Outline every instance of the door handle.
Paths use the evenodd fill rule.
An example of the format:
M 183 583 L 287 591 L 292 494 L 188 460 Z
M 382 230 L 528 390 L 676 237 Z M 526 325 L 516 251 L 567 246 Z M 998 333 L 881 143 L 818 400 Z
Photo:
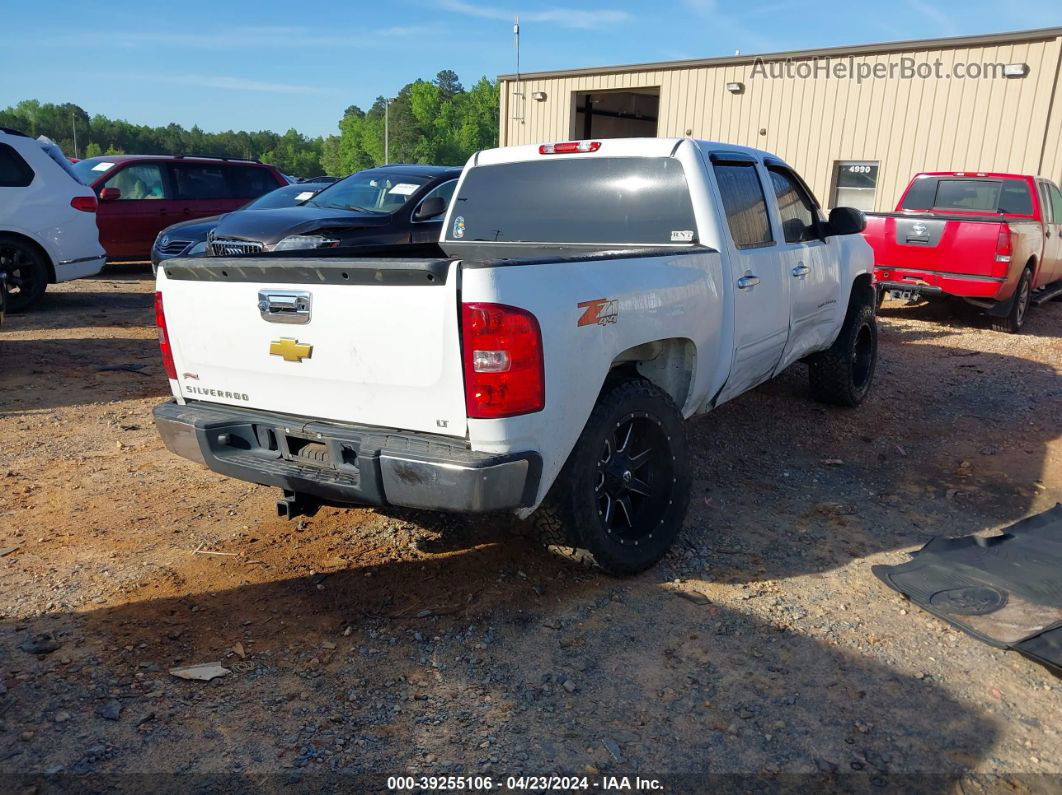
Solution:
M 260 290 L 258 294 L 258 308 L 262 318 L 269 322 L 291 324 L 306 324 L 311 320 L 312 294 L 308 291 Z
M 751 274 L 746 274 L 738 279 L 736 282 L 738 289 L 747 289 L 755 286 L 760 283 L 760 278 Z
M 802 278 L 806 276 L 810 273 L 810 268 L 803 263 L 800 263 L 792 269 L 792 275 L 798 278 Z

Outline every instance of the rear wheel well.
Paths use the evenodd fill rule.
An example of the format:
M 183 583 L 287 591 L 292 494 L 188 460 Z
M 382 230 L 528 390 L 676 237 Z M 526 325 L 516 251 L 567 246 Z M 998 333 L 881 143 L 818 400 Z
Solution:
M 35 240 L 25 235 L 15 232 L 0 230 L 0 238 L 7 238 L 17 240 L 26 244 L 33 248 L 42 258 L 46 265 L 48 270 L 48 283 L 52 284 L 56 283 L 56 276 L 54 264 L 52 259 L 44 248 Z
M 601 392 L 611 387 L 616 381 L 640 377 L 650 382 L 668 394 L 681 412 L 692 388 L 696 356 L 695 348 L 691 340 L 684 338 L 670 338 L 645 343 L 629 348 L 615 357 Z

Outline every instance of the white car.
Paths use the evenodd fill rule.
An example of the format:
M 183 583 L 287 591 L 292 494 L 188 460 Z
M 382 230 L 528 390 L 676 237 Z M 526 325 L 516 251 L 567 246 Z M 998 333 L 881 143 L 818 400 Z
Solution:
M 661 558 L 683 525 L 691 478 L 683 419 L 714 409 L 799 361 L 808 363 L 812 396 L 823 402 L 854 408 L 869 394 L 878 352 L 872 250 L 859 234 L 866 222 L 859 210 L 836 207 L 826 219 L 802 179 L 779 158 L 758 150 L 701 141 L 662 138 L 567 142 L 477 152 L 463 170 L 437 246 L 394 246 L 358 256 L 358 250 L 169 260 L 159 267 L 156 307 L 163 357 L 175 400 L 155 408 L 155 420 L 168 449 L 227 475 L 284 489 L 279 513 L 290 516 L 327 504 L 375 504 L 457 511 L 508 510 L 533 520 L 547 546 L 615 575 L 641 571 Z
M 80 182 L 57 146 L 46 138 L 34 139 L 13 130 L 0 128 L 0 273 L 6 274 L 9 313 L 23 311 L 40 300 L 49 284 L 97 274 L 105 264 L 106 256 L 100 243 L 95 214 L 98 200 L 92 190 Z

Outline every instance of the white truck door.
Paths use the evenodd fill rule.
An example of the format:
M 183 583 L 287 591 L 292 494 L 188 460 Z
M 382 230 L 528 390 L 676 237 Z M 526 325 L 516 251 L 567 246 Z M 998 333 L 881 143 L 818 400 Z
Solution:
M 790 276 L 784 270 L 779 246 L 772 233 L 760 165 L 752 156 L 742 153 L 712 153 L 709 158 L 726 218 L 735 283 L 734 296 L 735 347 L 731 374 L 717 401 L 722 402 L 743 392 L 770 377 L 778 364 L 788 339 L 790 318 L 789 305 Z
M 836 246 L 830 246 L 830 238 L 823 238 L 818 224 L 818 207 L 799 178 L 786 166 L 768 161 L 767 166 L 776 234 L 780 242 L 780 253 L 790 284 L 791 326 L 788 344 L 779 366 L 779 370 L 808 354 L 828 346 L 836 332 L 837 304 L 840 292 L 840 263 Z

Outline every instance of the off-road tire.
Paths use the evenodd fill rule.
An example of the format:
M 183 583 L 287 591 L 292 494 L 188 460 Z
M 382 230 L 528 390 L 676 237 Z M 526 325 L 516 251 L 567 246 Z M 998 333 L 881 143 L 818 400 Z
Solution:
M 8 291 L 7 312 L 16 313 L 25 311 L 40 301 L 46 291 L 49 275 L 48 265 L 38 250 L 24 240 L 8 235 L 0 235 L 0 273 L 5 273 Z
M 808 360 L 810 389 L 815 400 L 828 404 L 855 408 L 865 399 L 872 383 L 877 360 L 878 340 L 875 309 L 868 301 L 850 304 L 841 332 L 830 349 L 812 355 Z
M 541 542 L 557 555 L 614 576 L 632 575 L 650 568 L 666 553 L 681 529 L 688 505 L 690 479 L 685 425 L 681 413 L 666 393 L 643 379 L 629 379 L 608 386 L 596 404 L 577 443 L 545 499 L 531 518 Z M 616 523 L 621 509 L 631 526 L 620 533 L 621 528 L 610 528 L 602 504 L 606 482 L 601 470 L 606 466 L 605 451 L 615 447 L 615 461 L 620 462 L 623 449 L 616 442 L 616 434 L 621 434 L 625 423 L 637 430 L 639 457 L 644 442 L 652 449 L 647 465 L 649 478 L 654 497 L 628 496 L 625 509 L 616 500 Z M 645 487 L 639 477 L 647 470 L 637 468 L 635 481 Z M 639 520 L 637 529 L 630 520 L 631 512 Z M 608 482 L 620 483 L 623 475 Z M 636 446 L 628 433 L 628 444 Z M 644 535 L 636 535 L 644 527 Z
M 1020 333 L 1024 325 L 1031 303 L 1032 287 L 1031 289 L 1032 275 L 1030 269 L 1026 268 L 1023 272 L 1016 287 L 1014 299 L 1007 315 L 1002 317 L 990 317 L 991 327 L 997 331 L 1014 334 Z

